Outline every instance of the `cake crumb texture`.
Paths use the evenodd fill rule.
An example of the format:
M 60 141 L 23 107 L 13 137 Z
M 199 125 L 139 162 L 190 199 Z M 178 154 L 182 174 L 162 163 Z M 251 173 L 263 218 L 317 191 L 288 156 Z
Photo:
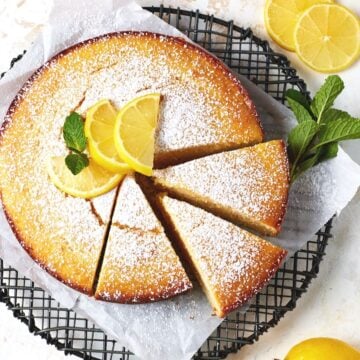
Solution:
M 289 171 L 285 145 L 280 139 L 241 149 L 221 153 L 205 157 L 161 170 L 155 170 L 153 174 L 155 183 L 167 189 L 176 195 L 233 221 L 242 224 L 269 235 L 276 235 L 280 230 L 280 226 L 285 213 L 289 186 Z
M 103 300 L 124 303 L 140 303 L 165 299 L 179 294 L 192 288 L 192 285 L 185 272 L 165 233 L 161 224 L 155 215 L 135 179 L 130 174 L 124 180 L 120 187 L 107 244 L 95 297 Z
M 226 221 L 188 203 L 165 196 L 160 199 L 165 210 L 189 255 L 197 271 L 198 276 L 218 316 L 223 317 L 233 310 L 242 305 L 267 283 L 277 270 L 286 254 L 286 251 L 246 231 L 231 223 Z

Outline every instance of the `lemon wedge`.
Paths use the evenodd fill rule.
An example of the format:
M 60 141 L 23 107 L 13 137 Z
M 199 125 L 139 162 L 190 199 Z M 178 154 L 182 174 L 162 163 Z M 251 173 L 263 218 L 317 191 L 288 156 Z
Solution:
M 150 176 L 152 173 L 154 154 L 155 132 L 158 118 L 160 98 L 160 94 L 154 93 L 142 96 L 134 99 L 125 105 L 121 110 L 117 116 L 114 131 L 115 146 L 121 158 L 134 170 L 145 175 Z
M 101 100 L 91 107 L 87 112 L 84 130 L 85 130 L 85 135 L 88 140 L 88 146 L 90 155 L 95 162 L 107 170 L 114 172 L 120 172 L 124 173 L 129 172 L 130 168 L 128 164 L 121 160 L 115 147 L 113 135 L 117 112 L 112 105 L 109 100 Z
M 265 24 L 267 31 L 274 41 L 286 49 L 291 51 L 295 51 L 294 31 L 297 21 L 305 10 L 315 4 L 322 3 L 332 3 L 332 0 L 267 0 L 266 2 L 264 14 Z
M 358 57 L 360 53 L 360 25 L 359 18 L 349 10 L 341 5 L 333 4 L 321 4 L 312 6 L 303 13 L 295 27 L 294 39 L 296 52 L 302 61 L 310 67 L 319 72 L 337 72 L 350 66 Z
M 343 341 L 331 338 L 312 338 L 304 341 L 294 346 L 286 356 L 284 360 L 360 360 L 360 352 L 349 345 Z
M 119 184 L 124 175 L 125 174 L 115 174 L 110 172 L 98 165 L 91 159 L 88 167 L 84 168 L 79 174 L 73 175 L 66 165 L 65 162 L 65 157 L 54 157 L 50 158 L 47 164 L 47 169 L 50 179 L 54 184 L 57 187 L 62 191 L 72 196 L 88 199 L 101 195 L 109 191 Z

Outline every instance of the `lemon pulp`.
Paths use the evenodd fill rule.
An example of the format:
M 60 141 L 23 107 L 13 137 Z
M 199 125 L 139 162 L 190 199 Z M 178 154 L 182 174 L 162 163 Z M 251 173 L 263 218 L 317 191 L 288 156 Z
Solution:
M 119 155 L 131 168 L 140 173 L 150 176 L 152 173 L 154 154 L 155 132 L 158 118 L 160 98 L 160 94 L 154 93 L 142 96 L 134 99 L 125 105 L 121 110 L 117 116 L 114 133 L 115 146 Z
M 321 72 L 336 72 L 344 69 L 351 65 L 358 57 L 360 53 L 360 23 L 358 17 L 350 11 L 344 7 L 336 4 L 322 4 L 312 6 L 302 14 L 295 28 L 295 32 L 294 36 L 296 52 L 302 61 L 315 70 Z
M 123 161 L 119 156 L 114 143 L 114 129 L 117 113 L 109 100 L 101 100 L 91 107 L 87 112 L 84 130 L 88 141 L 88 146 L 90 155 L 95 162 L 107 170 L 114 172 L 129 172 L 130 168 L 128 164 Z
M 297 21 L 305 10 L 315 4 L 322 3 L 332 3 L 332 0 L 267 0 L 266 3 L 264 13 L 265 25 L 269 34 L 276 43 L 288 50 L 295 51 L 294 32 Z
M 115 174 L 103 168 L 90 159 L 89 166 L 85 168 L 77 175 L 73 175 L 66 165 L 65 162 L 65 157 L 60 156 L 50 158 L 47 164 L 47 171 L 51 181 L 62 191 L 73 196 L 88 199 L 101 195 L 109 191 L 119 184 L 124 175 L 119 173 Z

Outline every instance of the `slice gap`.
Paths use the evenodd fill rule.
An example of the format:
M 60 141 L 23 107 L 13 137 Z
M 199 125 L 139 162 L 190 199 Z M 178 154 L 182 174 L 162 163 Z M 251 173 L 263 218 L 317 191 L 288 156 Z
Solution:
M 92 294 L 96 294 L 97 284 L 98 286 L 99 277 L 103 262 L 108 239 L 109 235 L 115 208 L 118 196 L 121 183 L 117 187 L 113 202 L 110 214 L 110 217 L 106 227 L 102 245 L 100 254 L 98 260 L 95 273 L 94 280 L 92 287 Z
M 180 261 L 184 266 L 185 271 L 191 282 L 198 282 L 198 278 L 195 274 L 196 270 L 193 266 L 188 253 L 185 247 L 183 246 L 177 233 L 173 231 L 170 220 L 167 216 L 166 212 L 163 211 L 162 205 L 159 199 L 161 196 L 165 196 L 165 193 L 157 188 L 149 178 L 140 174 L 136 174 L 135 178 L 142 190 L 154 213 L 162 225 L 164 229 L 165 233 L 170 241 L 173 248 L 180 260 Z

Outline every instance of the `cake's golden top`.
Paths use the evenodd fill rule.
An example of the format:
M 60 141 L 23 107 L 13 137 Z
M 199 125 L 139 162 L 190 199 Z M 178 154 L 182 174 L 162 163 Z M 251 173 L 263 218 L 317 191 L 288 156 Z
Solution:
M 103 300 L 124 303 L 140 303 L 165 299 L 181 293 L 193 287 L 185 272 L 165 233 L 161 224 L 153 212 L 144 195 L 132 176 L 127 176 L 120 187 L 106 249 L 95 297 Z
M 218 316 L 223 317 L 233 310 L 242 305 L 269 281 L 278 268 L 286 254 L 286 251 L 269 243 L 254 235 L 226 221 L 190 204 L 164 196 L 160 198 L 162 205 L 186 250 L 196 270 L 200 281 L 206 293 Z
M 153 175 L 156 183 L 164 187 L 174 194 L 231 220 L 253 228 L 266 234 L 275 235 L 279 232 L 286 208 L 289 184 L 289 177 L 288 162 L 284 142 L 276 140 L 250 147 L 217 154 L 205 157 L 176 166 L 154 171 Z
M 155 164 L 166 165 L 199 155 L 259 142 L 264 138 L 255 108 L 246 91 L 232 73 L 217 59 L 202 49 L 179 38 L 168 37 L 155 34 L 130 32 L 111 34 L 84 42 L 62 52 L 38 71 L 27 83 L 12 106 L 10 113 L 22 111 L 24 101 L 31 106 L 30 115 L 37 113 L 37 108 L 41 113 L 46 107 L 48 119 L 52 119 L 73 110 L 83 112 L 100 99 L 109 99 L 119 108 L 137 96 L 149 93 L 158 92 L 162 94 L 162 102 L 155 147 L 156 152 Z
M 177 38 L 148 33 L 129 32 L 106 35 L 74 46 L 60 53 L 41 68 L 28 80 L 11 105 L 0 133 L 0 191 L 6 214 L 22 245 L 38 263 L 63 282 L 88 294 L 93 293 L 96 274 L 101 272 L 95 297 L 105 300 L 123 302 L 143 302 L 164 299 L 187 290 L 192 286 L 160 224 L 134 180 L 128 177 L 120 188 L 111 229 L 111 211 L 115 202 L 115 191 L 90 201 L 67 196 L 50 184 L 45 165 L 51 156 L 66 156 L 68 152 L 61 134 L 65 119 L 73 110 L 83 115 L 91 106 L 102 99 L 108 99 L 119 108 L 135 97 L 156 92 L 161 94 L 161 109 L 155 139 L 155 166 L 162 167 L 222 151 L 251 145 L 263 141 L 263 135 L 254 106 L 238 80 L 221 62 L 200 48 Z M 274 142 L 273 146 L 265 145 L 231 153 L 215 155 L 211 161 L 201 159 L 204 176 L 199 176 L 197 165 L 186 175 L 201 196 L 201 186 L 212 196 L 215 204 L 219 199 L 237 215 L 236 198 L 227 190 L 224 197 L 217 195 L 228 187 L 250 189 L 248 195 L 243 194 L 242 206 L 246 211 L 246 217 L 277 231 L 284 212 L 287 190 L 287 167 L 282 144 Z M 247 180 L 247 188 L 244 180 L 231 180 L 240 170 Z M 102 250 L 106 250 L 101 268 Z

